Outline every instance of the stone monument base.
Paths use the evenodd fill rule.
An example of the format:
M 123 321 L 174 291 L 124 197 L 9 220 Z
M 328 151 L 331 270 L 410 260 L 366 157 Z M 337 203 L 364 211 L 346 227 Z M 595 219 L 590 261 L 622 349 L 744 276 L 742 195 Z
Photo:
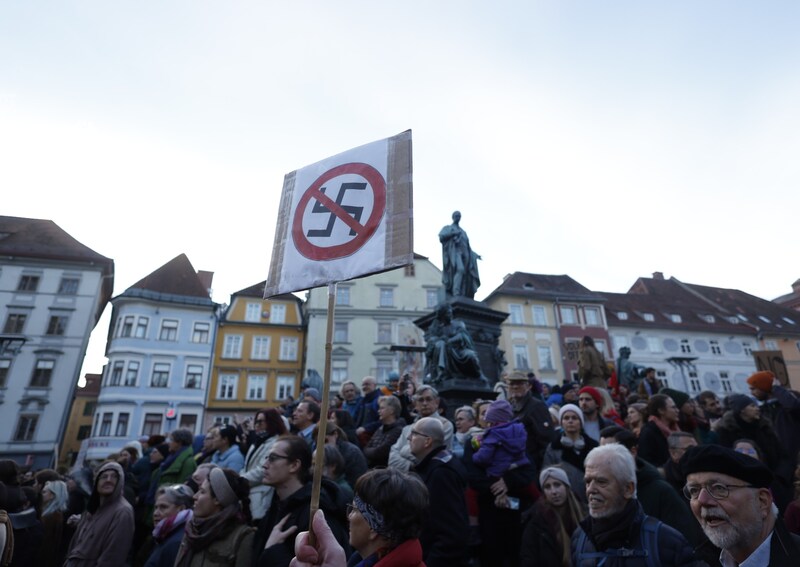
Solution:
M 457 378 L 446 380 L 440 384 L 435 386 L 440 396 L 447 403 L 447 417 L 451 419 L 455 417 L 455 410 L 462 406 L 471 406 L 477 399 L 488 400 L 494 400 L 497 394 L 494 390 L 485 383 L 477 381 L 473 379 L 462 379 Z

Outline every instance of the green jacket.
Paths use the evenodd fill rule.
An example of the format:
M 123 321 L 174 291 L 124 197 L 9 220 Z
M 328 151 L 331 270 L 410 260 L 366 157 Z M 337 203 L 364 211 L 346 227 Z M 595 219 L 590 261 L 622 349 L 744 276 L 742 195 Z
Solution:
M 191 474 L 196 470 L 197 465 L 193 457 L 193 452 L 191 447 L 185 447 L 172 464 L 166 469 L 162 471 L 158 480 L 158 486 L 169 484 L 181 484 L 190 478 Z

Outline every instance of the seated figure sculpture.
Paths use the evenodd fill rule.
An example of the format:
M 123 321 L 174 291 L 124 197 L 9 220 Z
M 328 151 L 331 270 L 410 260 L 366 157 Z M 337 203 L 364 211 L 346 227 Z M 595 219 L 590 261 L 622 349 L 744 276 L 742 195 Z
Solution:
M 484 380 L 472 339 L 463 321 L 454 318 L 451 304 L 444 303 L 437 308 L 436 318 L 428 329 L 426 335 L 426 350 L 427 372 L 429 383 L 435 384 L 451 378 L 460 378 L 480 380 Z
M 619 383 L 627 386 L 630 391 L 634 391 L 644 374 L 645 367 L 637 364 L 630 361 L 631 349 L 626 346 L 619 349 L 619 357 L 617 361 L 617 371 Z

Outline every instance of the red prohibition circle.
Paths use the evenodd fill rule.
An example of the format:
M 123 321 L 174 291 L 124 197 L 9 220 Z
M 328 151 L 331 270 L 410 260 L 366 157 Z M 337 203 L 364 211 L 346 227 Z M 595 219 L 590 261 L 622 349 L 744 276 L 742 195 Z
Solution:
M 386 183 L 382 175 L 373 166 L 362 163 L 348 163 L 333 168 L 324 173 L 312 183 L 302 196 L 295 211 L 292 228 L 292 237 L 296 248 L 305 257 L 312 260 L 332 260 L 348 256 L 356 252 L 370 239 L 377 229 L 384 214 L 386 202 Z M 360 226 L 355 237 L 347 243 L 326 247 L 317 246 L 309 241 L 304 232 L 302 224 L 304 213 L 311 199 L 325 195 L 320 192 L 320 188 L 328 181 L 343 174 L 353 174 L 365 178 L 372 190 L 374 199 L 371 213 L 365 224 Z M 340 209 L 331 211 L 340 218 L 347 213 Z

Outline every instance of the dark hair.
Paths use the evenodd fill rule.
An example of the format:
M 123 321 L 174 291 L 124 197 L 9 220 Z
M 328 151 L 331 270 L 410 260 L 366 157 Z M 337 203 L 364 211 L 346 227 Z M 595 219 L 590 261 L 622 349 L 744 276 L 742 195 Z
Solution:
M 49 481 L 64 480 L 60 474 L 56 471 L 52 469 L 41 469 L 34 474 L 34 478 L 36 483 L 42 486 Z
M 41 519 L 41 510 L 42 500 L 41 493 L 37 489 L 32 486 L 23 486 L 22 491 L 27 501 L 31 506 L 35 510 L 37 519 Z
M 135 446 L 129 445 L 127 445 L 121 449 L 120 452 L 124 451 L 128 452 L 131 456 L 133 460 L 128 464 L 132 464 L 138 459 L 139 455 L 139 453 Z
M 656 394 L 651 396 L 647 404 L 647 412 L 648 416 L 653 416 L 660 417 L 659 410 L 662 410 L 666 409 L 667 403 L 670 398 L 664 394 Z
M 760 446 L 754 440 L 747 438 L 738 438 L 730 447 L 735 450 L 735 447 L 740 443 L 746 443 L 752 446 L 756 452 L 758 460 L 763 463 L 765 462 L 763 453 Z
M 696 397 L 697 402 L 701 404 L 704 407 L 708 400 L 714 399 L 718 399 L 717 395 L 713 392 L 709 390 L 706 390 L 699 393 Z
M 595 346 L 595 344 L 594 339 L 590 336 L 584 336 L 582 342 L 584 346 Z
M 341 428 L 348 427 L 355 427 L 355 422 L 352 416 L 348 410 L 342 409 L 337 409 L 332 412 L 336 425 Z
M 361 500 L 372 507 L 383 516 L 386 530 L 393 535 L 391 542 L 395 547 L 405 541 L 417 538 L 421 533 L 426 513 L 429 507 L 429 494 L 426 486 L 418 476 L 389 468 L 368 470 L 357 480 L 354 491 Z
M 266 430 L 270 436 L 277 435 L 284 435 L 287 431 L 286 426 L 278 410 L 274 408 L 266 408 L 257 411 L 253 419 L 257 419 L 259 414 L 263 414 L 266 424 Z
M 249 496 L 250 488 L 248 480 L 240 476 L 237 471 L 229 468 L 222 468 L 222 470 L 230 487 L 231 487 L 240 503 L 241 509 L 241 513 L 245 520 L 248 525 L 252 520 Z M 213 490 L 213 484 L 209 481 L 209 489 L 212 495 L 217 497 Z
M 650 373 L 651 372 L 655 372 L 655 368 L 651 367 L 647 367 L 646 369 L 645 367 L 644 374 L 646 375 Z
M 220 437 L 227 440 L 230 446 L 235 446 L 237 442 L 238 431 L 236 427 L 232 425 L 226 425 L 219 428 L 219 433 Z
M 307 404 L 307 409 L 312 415 L 312 419 L 313 423 L 318 423 L 320 419 L 321 414 L 321 410 L 320 406 L 316 403 L 312 401 L 303 401 L 302 403 Z
M 615 442 L 616 442 L 630 450 L 637 446 L 638 440 L 633 432 L 617 425 L 613 425 L 602 428 L 600 432 L 600 438 L 613 438 Z
M 178 443 L 184 447 L 192 445 L 194 440 L 194 435 L 192 431 L 188 429 L 182 428 L 174 430 L 170 433 L 170 437 L 174 442 Z
M 334 476 L 333 481 L 343 474 L 345 467 L 345 460 L 338 448 L 334 445 L 326 444 L 324 447 L 324 465 L 331 468 Z
M 290 462 L 295 460 L 300 461 L 301 467 L 298 473 L 299 480 L 304 484 L 309 481 L 311 477 L 312 457 L 312 452 L 307 442 L 301 436 L 290 434 L 286 434 L 279 437 L 276 442 L 284 442 L 287 447 L 287 458 Z

